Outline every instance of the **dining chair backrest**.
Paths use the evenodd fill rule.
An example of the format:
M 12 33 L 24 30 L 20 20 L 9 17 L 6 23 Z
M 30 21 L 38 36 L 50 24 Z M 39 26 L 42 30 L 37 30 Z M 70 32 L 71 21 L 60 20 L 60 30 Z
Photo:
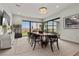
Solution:
M 28 36 L 29 38 L 31 34 L 29 33 L 31 32 L 28 32 Z
M 57 35 L 49 35 L 47 36 L 50 41 L 54 40 L 58 40 L 58 39 Z
M 32 39 L 33 37 L 33 33 L 29 32 L 28 33 L 28 37 Z
M 35 38 L 36 39 L 40 37 L 40 35 L 33 33 L 33 35 Z
M 40 34 L 43 34 L 43 31 L 39 31 Z

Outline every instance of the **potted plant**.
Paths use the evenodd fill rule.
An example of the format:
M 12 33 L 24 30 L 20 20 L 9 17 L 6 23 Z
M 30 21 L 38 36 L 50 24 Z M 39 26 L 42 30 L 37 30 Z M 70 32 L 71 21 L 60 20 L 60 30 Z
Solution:
M 7 25 L 3 25 L 2 27 L 5 34 L 7 31 Z

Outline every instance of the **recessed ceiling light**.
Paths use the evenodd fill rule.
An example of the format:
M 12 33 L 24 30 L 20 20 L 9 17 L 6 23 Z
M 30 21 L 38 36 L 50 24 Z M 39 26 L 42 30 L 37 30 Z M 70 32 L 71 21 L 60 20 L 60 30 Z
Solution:
M 59 8 L 59 5 L 56 5 L 56 8 Z
M 46 14 L 47 12 L 47 8 L 45 7 L 40 7 L 39 10 L 41 14 Z

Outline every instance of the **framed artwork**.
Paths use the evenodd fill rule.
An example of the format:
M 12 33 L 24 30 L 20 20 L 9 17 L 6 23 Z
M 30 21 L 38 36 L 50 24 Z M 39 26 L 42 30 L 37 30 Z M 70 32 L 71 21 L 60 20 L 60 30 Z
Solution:
M 75 14 L 75 15 L 68 16 L 64 18 L 64 28 L 69 29 L 79 29 L 79 14 Z

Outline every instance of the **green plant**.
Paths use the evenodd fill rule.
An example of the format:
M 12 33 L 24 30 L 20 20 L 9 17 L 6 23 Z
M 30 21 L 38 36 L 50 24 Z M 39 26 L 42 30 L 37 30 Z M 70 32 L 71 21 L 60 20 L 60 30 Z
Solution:
M 8 27 L 5 25 L 1 26 L 5 29 Z
M 2 25 L 2 27 L 5 34 L 7 31 L 7 25 Z

